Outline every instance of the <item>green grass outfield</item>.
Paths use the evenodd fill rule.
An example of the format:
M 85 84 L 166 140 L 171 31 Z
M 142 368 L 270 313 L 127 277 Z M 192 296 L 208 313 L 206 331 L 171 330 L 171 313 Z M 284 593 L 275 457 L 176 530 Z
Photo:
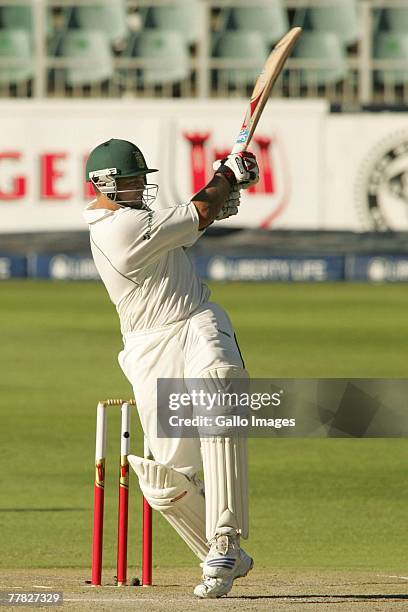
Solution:
M 122 344 L 116 314 L 102 286 L 96 283 L 18 282 L 0 283 L 0 362 L 1 444 L 0 467 L 0 566 L 4 568 L 90 567 L 95 416 L 96 400 L 111 396 L 130 396 L 130 388 L 115 360 Z M 304 567 L 397 571 L 408 572 L 406 518 L 408 502 L 408 445 L 406 440 L 259 440 L 251 441 L 251 536 L 246 549 L 255 555 L 258 566 L 299 568 Z M 225 307 L 232 318 L 249 372 L 255 377 L 408 377 L 408 287 L 401 285 L 317 284 L 214 284 L 213 299 Z M 106 512 L 106 564 L 115 566 L 118 429 L 119 422 L 115 410 L 109 425 L 109 454 Z M 155 517 L 154 549 L 156 566 L 190 566 L 195 560 L 161 517 Z M 140 498 L 132 478 L 130 564 L 139 563 L 140 535 Z

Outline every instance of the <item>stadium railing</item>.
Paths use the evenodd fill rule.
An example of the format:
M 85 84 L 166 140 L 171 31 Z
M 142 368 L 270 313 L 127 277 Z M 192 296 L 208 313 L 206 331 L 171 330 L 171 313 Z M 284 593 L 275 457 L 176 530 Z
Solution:
M 341 23 L 350 23 L 350 32 L 342 34 L 337 31 L 339 24 L 325 9 L 336 11 L 336 6 L 345 6 L 342 0 L 252 0 L 251 31 L 242 21 L 242 10 L 248 10 L 248 0 L 111 0 L 0 0 L 0 97 L 34 97 L 38 98 L 81 97 L 206 97 L 246 96 L 251 87 L 252 77 L 262 66 L 261 49 L 269 50 L 274 41 L 265 39 L 262 27 L 256 25 L 256 10 L 268 20 L 273 14 L 280 15 L 281 24 L 303 25 L 306 32 L 305 41 L 299 44 L 276 85 L 274 95 L 278 97 L 324 97 L 342 106 L 406 104 L 408 89 L 407 69 L 408 53 L 408 32 L 399 26 L 408 18 L 407 0 L 354 0 L 357 22 L 353 21 L 353 0 L 347 0 L 348 12 Z M 191 7 L 193 3 L 196 21 L 193 29 Z M 174 6 L 175 14 L 169 17 L 168 8 Z M 177 19 L 177 15 L 185 15 L 185 20 Z M 243 44 L 237 45 L 241 33 Z M 244 41 L 249 51 L 243 50 Z

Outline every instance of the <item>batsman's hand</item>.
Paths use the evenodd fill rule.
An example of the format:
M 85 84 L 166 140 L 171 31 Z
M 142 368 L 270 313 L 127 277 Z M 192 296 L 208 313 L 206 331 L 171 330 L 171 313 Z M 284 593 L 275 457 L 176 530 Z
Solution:
M 255 155 L 250 152 L 245 151 L 228 155 L 227 157 L 221 160 L 216 160 L 213 164 L 213 168 L 215 172 L 224 174 L 231 184 L 231 186 L 237 185 L 241 189 L 246 189 L 259 181 L 259 169 Z
M 240 191 L 238 185 L 235 185 L 232 189 L 225 203 L 220 211 L 217 216 L 215 220 L 218 221 L 225 219 L 238 213 L 238 209 L 240 202 Z

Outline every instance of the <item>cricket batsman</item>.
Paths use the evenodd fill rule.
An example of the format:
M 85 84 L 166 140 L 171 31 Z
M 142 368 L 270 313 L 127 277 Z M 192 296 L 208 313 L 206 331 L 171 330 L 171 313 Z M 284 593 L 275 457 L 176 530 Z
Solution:
M 259 181 L 259 171 L 255 156 L 248 152 L 233 154 L 214 163 L 214 175 L 208 184 L 187 203 L 160 208 L 154 206 L 159 186 L 147 182 L 147 175 L 158 170 L 148 167 L 140 149 L 129 141 L 112 139 L 99 145 L 91 153 L 86 164 L 86 180 L 92 182 L 96 196 L 83 213 L 89 226 L 92 253 L 98 271 L 119 316 L 124 348 L 119 354 L 119 364 L 132 386 L 142 427 L 154 460 L 133 456 L 128 459 L 138 476 L 141 489 L 151 507 L 161 512 L 200 560 L 202 568 L 202 582 L 195 587 L 194 594 L 201 598 L 221 597 L 230 591 L 235 579 L 247 575 L 254 561 L 240 546 L 240 538 L 248 538 L 248 477 L 246 438 L 235 435 L 217 435 L 198 437 L 157 438 L 157 379 L 200 379 L 208 392 L 219 393 L 233 381 L 248 378 L 229 317 L 221 307 L 210 301 L 210 290 L 197 276 L 187 250 L 213 222 L 237 214 L 241 190 Z M 197 476 L 201 469 L 204 473 L 204 490 Z

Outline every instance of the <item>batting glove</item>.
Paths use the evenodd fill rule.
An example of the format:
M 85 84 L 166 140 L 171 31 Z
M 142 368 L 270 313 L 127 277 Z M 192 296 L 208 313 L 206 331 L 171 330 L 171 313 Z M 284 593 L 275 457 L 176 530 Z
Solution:
M 238 207 L 240 203 L 240 191 L 237 185 L 232 188 L 231 192 L 217 216 L 215 220 L 219 221 L 225 219 L 238 213 Z
M 222 173 L 229 181 L 232 186 L 237 185 L 242 189 L 246 189 L 259 181 L 259 168 L 254 154 L 246 151 L 228 155 L 227 157 L 221 160 L 216 160 L 213 164 L 214 173 Z

